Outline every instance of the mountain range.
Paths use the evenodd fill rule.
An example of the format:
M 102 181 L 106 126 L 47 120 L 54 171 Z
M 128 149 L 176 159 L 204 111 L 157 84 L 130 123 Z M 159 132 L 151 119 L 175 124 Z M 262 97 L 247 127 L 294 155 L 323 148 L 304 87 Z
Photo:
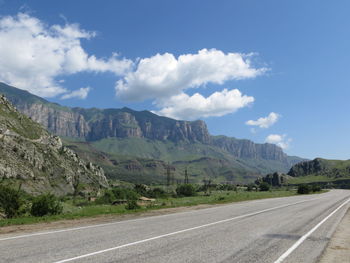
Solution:
M 252 180 L 262 174 L 278 171 L 287 172 L 291 166 L 306 159 L 286 155 L 281 148 L 273 144 L 258 144 L 251 141 L 224 136 L 213 136 L 209 133 L 205 122 L 201 120 L 193 121 L 185 121 L 159 116 L 149 111 L 137 111 L 127 108 L 118 109 L 76 108 L 65 107 L 51 102 L 22 90 L 0 83 L 0 93 L 5 95 L 17 108 L 21 112 L 42 125 L 51 132 L 63 138 L 64 144 L 78 153 L 82 158 L 98 164 L 104 168 L 107 177 L 135 182 L 154 183 L 165 183 L 165 171 L 169 166 L 174 180 L 182 180 L 185 168 L 189 172 L 190 182 L 198 182 L 206 178 L 218 182 L 244 182 Z

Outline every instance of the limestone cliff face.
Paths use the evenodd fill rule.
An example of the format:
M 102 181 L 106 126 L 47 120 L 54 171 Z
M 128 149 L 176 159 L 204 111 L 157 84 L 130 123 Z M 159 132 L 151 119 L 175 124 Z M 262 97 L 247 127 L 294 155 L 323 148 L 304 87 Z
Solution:
M 294 177 L 310 175 L 312 174 L 316 175 L 321 174 L 328 171 L 329 174 L 330 172 L 330 165 L 328 165 L 327 161 L 323 159 L 317 158 L 311 161 L 307 161 L 299 163 L 293 166 L 287 174 Z
M 15 106 L 23 113 L 41 124 L 50 131 L 56 135 L 69 137 L 84 138 L 88 141 L 94 141 L 109 137 L 124 138 L 128 138 L 133 137 L 164 141 L 167 140 L 177 143 L 182 141 L 191 142 L 197 142 L 216 147 L 228 152 L 237 158 L 274 160 L 286 163 L 288 158 L 283 152 L 281 148 L 271 144 L 257 144 L 248 140 L 240 140 L 223 136 L 211 136 L 204 121 L 181 121 L 159 116 L 148 111 L 135 111 L 127 108 L 117 109 L 88 109 L 63 107 L 57 104 L 51 103 L 39 97 L 33 95 L 25 91 L 8 86 L 0 83 L 0 93 L 4 93 Z
M 56 134 L 61 136 L 74 137 L 85 137 L 89 135 L 90 129 L 83 116 L 80 114 L 70 110 L 63 107 L 55 109 L 44 104 L 39 104 L 17 103 L 16 106 L 22 113 L 30 117 L 35 121 L 41 124 L 50 131 Z
M 22 185 L 22 189 L 30 193 L 35 194 L 46 192 L 52 192 L 58 195 L 70 193 L 74 191 L 74 184 L 77 183 L 84 185 L 86 191 L 98 190 L 101 187 L 106 187 L 108 183 L 102 168 L 86 162 L 79 158 L 77 154 L 62 145 L 61 139 L 57 136 L 50 134 L 37 123 L 17 111 L 4 96 L 0 96 L 0 179 L 10 179 Z
M 258 159 L 275 160 L 282 161 L 282 162 L 286 161 L 286 155 L 281 148 L 275 145 L 271 144 L 257 144 L 251 141 L 247 140 L 239 140 L 234 138 L 230 138 L 225 136 L 216 136 L 212 138 L 212 143 L 216 146 L 227 151 L 233 155 L 239 158 L 250 159 Z

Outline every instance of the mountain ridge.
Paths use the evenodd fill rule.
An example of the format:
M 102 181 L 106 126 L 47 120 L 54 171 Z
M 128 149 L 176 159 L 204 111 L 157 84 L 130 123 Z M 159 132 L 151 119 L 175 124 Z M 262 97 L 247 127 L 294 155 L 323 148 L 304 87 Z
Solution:
M 215 169 L 207 167 L 203 164 L 200 172 L 214 177 L 229 174 L 228 178 L 232 178 L 230 170 L 235 169 L 234 176 L 258 175 L 263 173 L 276 171 L 287 172 L 292 165 L 304 159 L 297 157 L 291 157 L 285 154 L 281 148 L 273 144 L 260 144 L 247 140 L 224 136 L 211 136 L 205 122 L 201 120 L 193 121 L 183 121 L 157 115 L 149 111 L 135 111 L 125 107 L 121 109 L 105 109 L 91 108 L 87 109 L 78 107 L 72 108 L 49 102 L 39 97 L 22 90 L 0 83 L 0 92 L 6 95 L 14 103 L 18 110 L 40 123 L 46 128 L 55 134 L 72 141 L 84 141 L 97 151 L 110 155 L 113 160 L 115 154 L 129 156 L 131 161 L 140 158 L 144 158 L 170 162 L 184 161 L 188 162 L 204 157 L 217 158 L 217 162 L 211 161 Z M 113 171 L 110 177 L 115 177 L 116 173 L 120 173 L 120 167 L 108 166 L 107 171 Z M 219 159 L 223 159 L 230 163 L 224 170 Z M 87 148 L 82 144 L 76 143 L 74 147 Z M 160 177 L 161 171 L 157 171 Z M 87 158 L 92 157 L 87 154 Z

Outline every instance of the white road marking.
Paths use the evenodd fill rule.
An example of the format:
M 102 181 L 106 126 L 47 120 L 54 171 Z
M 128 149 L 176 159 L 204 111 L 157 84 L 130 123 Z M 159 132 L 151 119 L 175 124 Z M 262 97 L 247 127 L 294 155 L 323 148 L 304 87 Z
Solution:
M 88 257 L 119 249 L 139 244 L 158 239 L 186 232 L 203 228 L 235 220 L 259 214 L 278 209 L 310 201 L 315 200 L 321 198 L 313 198 L 315 199 L 311 199 L 297 202 L 266 209 L 251 213 L 222 220 L 202 225 L 177 231 L 157 236 L 122 245 L 90 253 L 70 258 L 54 262 L 55 263 L 61 263 L 68 262 Z
M 154 218 L 164 217 L 173 215 L 175 214 L 168 214 L 164 215 L 152 216 L 149 217 L 141 218 L 130 220 L 126 220 L 108 223 L 92 225 L 84 226 L 80 227 L 63 229 L 44 232 L 33 233 L 29 234 L 14 236 L 4 238 L 0 238 L 0 242 L 10 240 L 24 238 L 36 236 L 46 235 L 59 233 L 66 232 L 81 230 L 92 228 L 96 228 L 101 227 L 113 225 L 124 223 L 134 222 L 151 219 Z M 325 197 L 318 197 L 320 198 L 315 198 L 295 203 L 292 204 L 295 204 L 320 199 Z M 198 211 L 199 210 L 195 210 L 193 211 L 188 211 L 184 212 L 176 213 L 177 215 L 182 214 L 194 213 Z M 233 204 L 227 204 L 228 205 L 226 206 L 231 205 Z M 212 208 L 206 208 L 209 209 L 214 209 Z M 257 200 L 260 201 L 262 200 Z
M 348 199 L 334 210 L 333 212 L 326 217 L 308 232 L 304 235 L 295 243 L 283 254 L 273 263 L 280 263 L 282 262 L 304 241 L 315 231 L 327 220 L 333 215 L 340 209 L 349 202 L 350 202 L 350 199 Z

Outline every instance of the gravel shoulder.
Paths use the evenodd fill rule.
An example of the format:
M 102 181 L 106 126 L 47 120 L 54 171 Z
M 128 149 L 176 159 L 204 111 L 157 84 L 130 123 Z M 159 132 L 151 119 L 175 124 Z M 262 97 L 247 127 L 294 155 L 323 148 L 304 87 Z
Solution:
M 339 224 L 320 260 L 319 263 L 340 262 L 350 262 L 350 208 L 344 216 L 342 220 Z

